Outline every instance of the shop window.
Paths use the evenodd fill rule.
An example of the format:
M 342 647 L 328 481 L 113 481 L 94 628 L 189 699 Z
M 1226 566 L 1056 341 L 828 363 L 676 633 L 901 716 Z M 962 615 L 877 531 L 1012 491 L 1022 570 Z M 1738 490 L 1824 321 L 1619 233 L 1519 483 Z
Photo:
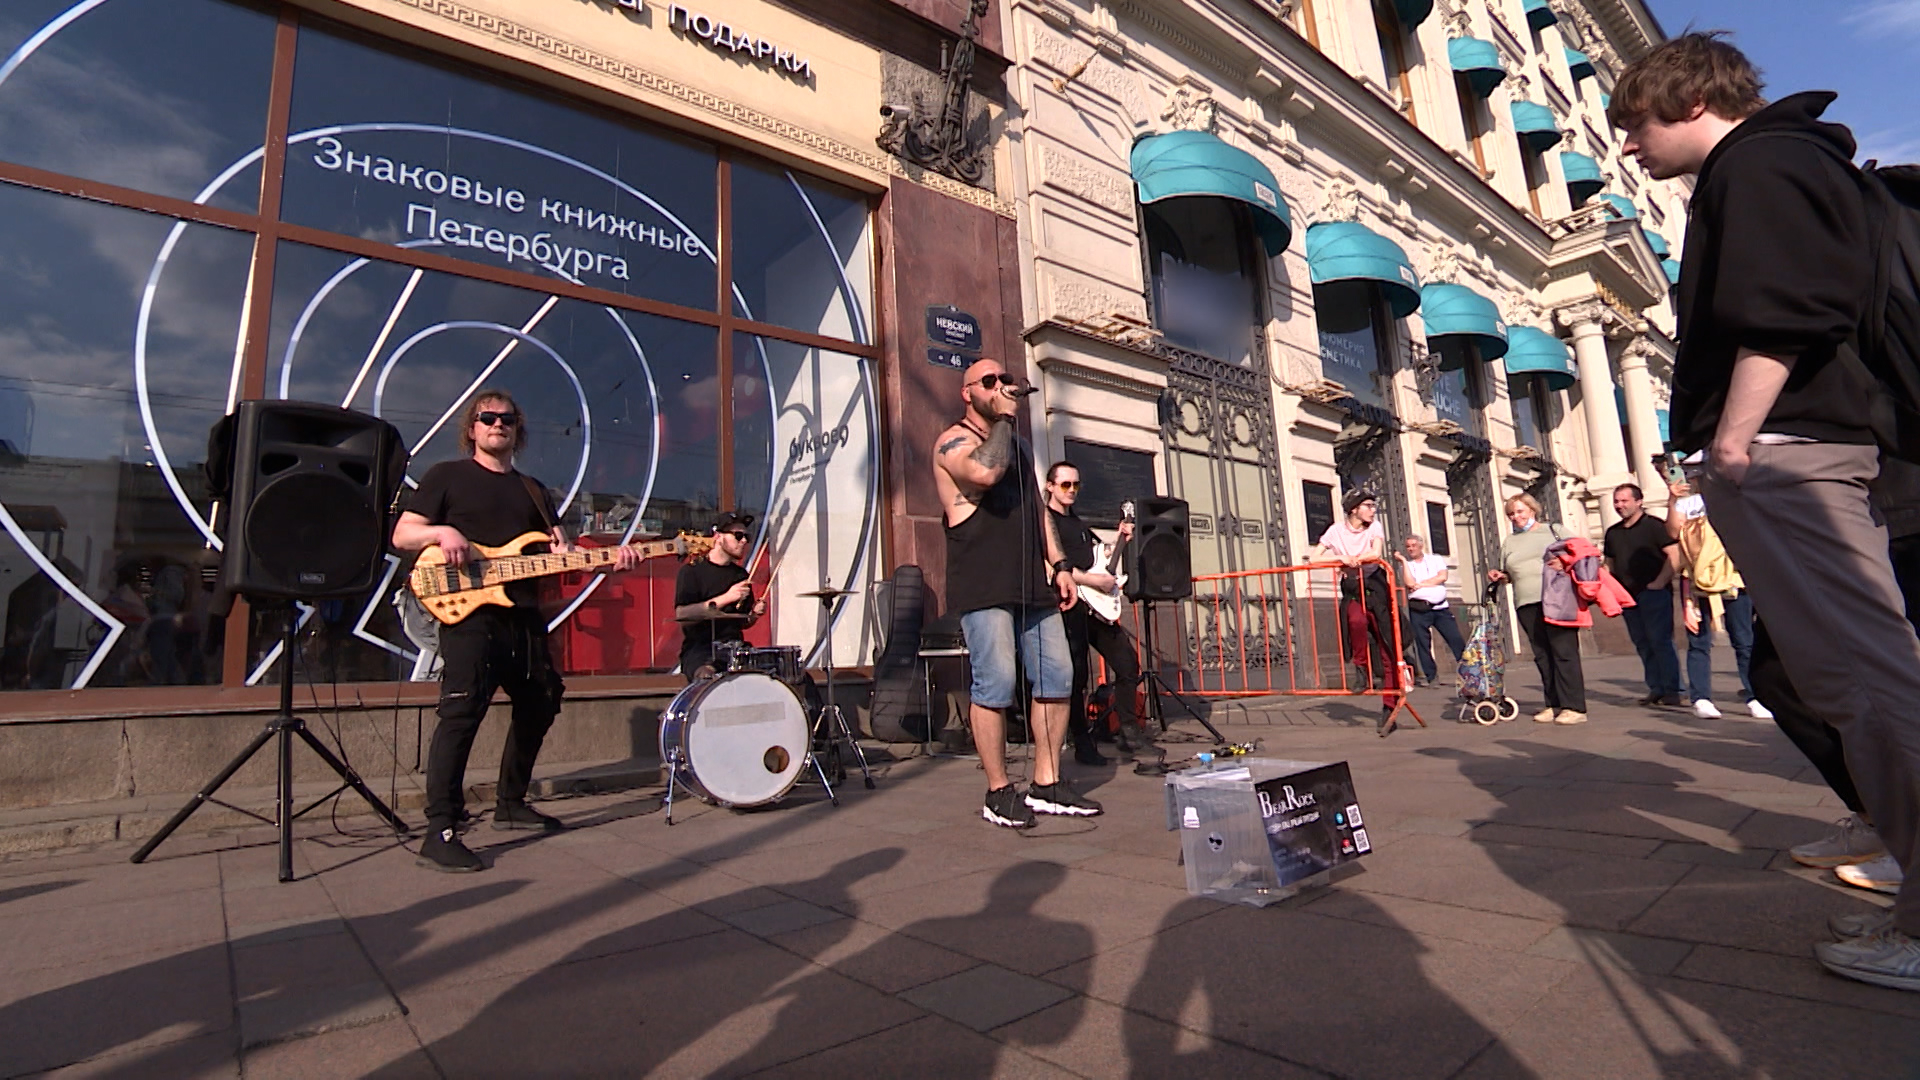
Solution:
M 1460 369 L 1439 372 L 1435 377 L 1433 399 L 1437 419 L 1454 423 L 1467 432 L 1476 436 L 1482 433 L 1480 410 L 1483 400 L 1481 396 L 1484 379 L 1479 369 L 1481 365 L 1476 362 Z
M 1320 537 L 1335 523 L 1335 507 L 1332 485 L 1311 481 L 1302 481 L 1304 517 L 1306 528 L 1305 545 L 1310 546 L 1318 542 Z
M 1429 550 L 1433 554 L 1445 557 L 1451 557 L 1451 527 L 1448 504 L 1430 501 L 1425 503 L 1427 522 L 1427 538 Z
M 0 654 L 0 690 L 219 683 L 225 621 L 209 613 L 211 495 L 202 470 L 209 426 L 224 413 L 247 288 L 253 239 L 246 234 L 0 184 L 0 221 L 7 222 L 7 257 L 0 261 L 0 371 L 0 527 L 0 605 L 5 629 Z
M 192 201 L 223 169 L 236 168 L 234 176 L 205 200 L 215 207 L 252 212 L 257 207 L 261 182 L 257 154 L 264 135 L 276 20 L 263 10 L 219 0 L 124 0 L 83 12 L 49 36 L 40 32 L 79 10 L 73 0 L 9 0 L 0 6 L 0 160 L 96 180 L 152 194 Z
M 1396 106 L 1410 122 L 1417 122 L 1415 110 L 1408 50 L 1408 32 L 1402 23 L 1390 0 L 1372 0 L 1372 9 L 1378 43 L 1382 57 L 1388 89 L 1395 96 Z
M 1456 94 L 1471 155 L 1482 176 L 1491 176 L 1483 143 L 1485 135 L 1492 127 L 1485 101 L 1475 92 L 1465 74 L 1455 73 L 1454 79 Z
M 1152 497 L 1159 491 L 1156 482 L 1158 456 L 1150 453 L 1067 438 L 1064 442 L 1065 457 L 1078 467 L 1083 486 L 1075 506 L 1076 513 L 1090 525 L 1106 528 L 1116 527 L 1121 520 L 1124 504 Z
M 734 295 L 735 313 L 743 318 L 862 343 L 872 342 L 872 260 L 868 202 L 855 192 L 784 169 L 736 162 L 731 172 Z
M 1153 293 L 1155 323 L 1168 342 L 1243 367 L 1254 366 L 1255 327 L 1261 321 L 1258 294 L 1260 283 L 1254 252 L 1255 236 L 1247 208 L 1228 199 L 1205 197 L 1178 197 L 1142 206 Z
M 285 220 L 350 235 L 427 247 L 449 256 L 683 306 L 713 310 L 716 303 L 717 156 L 710 147 L 645 130 L 541 93 L 396 51 L 352 35 L 308 27 L 299 36 L 282 210 Z
M 1314 288 L 1315 312 L 1323 375 L 1344 385 L 1355 398 L 1367 404 L 1391 408 L 1391 398 L 1387 390 L 1398 348 L 1398 325 L 1377 286 L 1352 280 Z

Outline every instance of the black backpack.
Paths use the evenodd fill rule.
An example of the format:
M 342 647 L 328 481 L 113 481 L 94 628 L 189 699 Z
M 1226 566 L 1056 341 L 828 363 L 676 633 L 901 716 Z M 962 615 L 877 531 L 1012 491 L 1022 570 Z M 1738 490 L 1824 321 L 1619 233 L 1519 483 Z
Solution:
M 1920 463 L 1920 165 L 1879 166 L 1871 160 L 1861 169 L 1876 252 L 1874 285 L 1855 343 L 1861 360 L 1882 386 L 1872 420 L 1883 451 L 1908 462 Z

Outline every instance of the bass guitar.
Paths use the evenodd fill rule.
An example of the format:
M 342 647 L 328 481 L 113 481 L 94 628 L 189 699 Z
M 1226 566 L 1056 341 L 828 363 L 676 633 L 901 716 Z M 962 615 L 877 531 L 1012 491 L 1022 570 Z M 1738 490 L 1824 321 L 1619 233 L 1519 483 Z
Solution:
M 443 624 L 456 624 L 484 605 L 512 606 L 504 587 L 510 582 L 563 573 L 587 571 L 615 564 L 620 547 L 580 549 L 564 553 L 522 554 L 526 547 L 551 542 L 551 535 L 534 530 L 498 547 L 471 544 L 474 555 L 461 567 L 450 566 L 438 545 L 422 550 L 409 577 L 409 588 L 422 606 Z M 712 548 L 713 538 L 683 533 L 676 538 L 625 545 L 641 552 L 643 559 L 674 556 L 691 559 L 703 556 Z
M 1117 541 L 1112 545 L 1096 541 L 1093 567 L 1102 570 L 1113 576 L 1115 583 L 1110 593 L 1085 585 L 1078 586 L 1079 595 L 1093 613 L 1108 623 L 1118 623 L 1124 606 L 1123 591 L 1128 577 L 1121 568 L 1121 557 L 1125 546 Z M 1132 501 L 1122 503 L 1122 523 L 1134 522 L 1134 505 Z

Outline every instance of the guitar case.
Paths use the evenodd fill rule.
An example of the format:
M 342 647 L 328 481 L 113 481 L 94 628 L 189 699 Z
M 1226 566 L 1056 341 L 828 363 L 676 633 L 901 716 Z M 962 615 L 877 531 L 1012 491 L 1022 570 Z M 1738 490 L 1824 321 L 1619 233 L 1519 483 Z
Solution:
M 929 724 L 924 696 L 923 662 L 919 656 L 925 604 L 925 588 L 921 568 L 911 564 L 898 567 L 893 577 L 889 618 L 883 648 L 875 663 L 873 693 L 869 720 L 872 736 L 885 742 L 914 743 L 925 741 Z

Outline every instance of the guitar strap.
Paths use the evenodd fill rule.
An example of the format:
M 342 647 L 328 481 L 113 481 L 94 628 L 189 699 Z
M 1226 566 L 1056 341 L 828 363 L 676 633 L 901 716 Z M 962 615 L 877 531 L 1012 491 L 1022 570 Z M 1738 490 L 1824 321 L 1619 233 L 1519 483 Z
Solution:
M 523 473 L 518 473 L 542 518 L 547 523 L 549 531 L 559 528 L 554 519 L 549 506 L 549 500 L 530 476 Z

